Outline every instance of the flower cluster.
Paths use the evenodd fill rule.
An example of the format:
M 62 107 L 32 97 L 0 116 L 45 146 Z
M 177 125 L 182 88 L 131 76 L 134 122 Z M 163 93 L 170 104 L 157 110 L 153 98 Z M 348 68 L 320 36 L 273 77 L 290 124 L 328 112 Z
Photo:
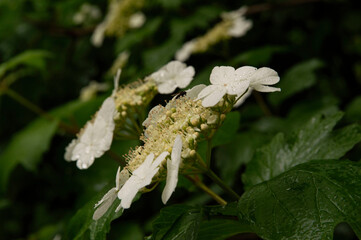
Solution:
M 82 4 L 79 10 L 73 17 L 73 21 L 74 23 L 79 25 L 82 24 L 91 24 L 95 21 L 97 20 L 101 17 L 101 13 L 100 9 L 96 6 L 88 3 L 83 3 L 85 4 Z
M 195 169 L 202 169 L 197 149 L 199 142 L 211 139 L 216 130 L 221 126 L 228 112 L 248 95 L 253 90 L 264 92 L 278 91 L 281 89 L 269 86 L 278 82 L 279 78 L 277 72 L 269 68 L 257 68 L 246 66 L 237 69 L 227 66 L 218 66 L 213 69 L 210 77 L 211 85 L 198 85 L 187 91 L 186 95 L 182 96 L 177 95 L 164 106 L 159 105 L 152 108 L 142 125 L 145 129 L 140 138 L 144 144 L 130 151 L 126 156 L 127 164 L 122 170 L 118 169 L 116 179 L 116 186 L 108 191 L 105 195 L 95 206 L 94 219 L 99 219 L 110 207 L 117 197 L 121 202 L 116 211 L 130 207 L 136 195 L 140 192 L 146 192 L 152 189 L 161 181 L 166 180 L 166 184 L 161 197 L 164 204 L 169 200 L 177 185 L 179 173 L 188 174 Z M 77 160 L 77 166 L 82 169 L 89 167 L 96 157 L 101 156 L 110 146 L 113 135 L 124 136 L 125 132 L 132 122 L 137 127 L 140 135 L 142 131 L 136 122 L 140 120 L 141 110 L 145 108 L 157 93 L 172 93 L 177 87 L 184 88 L 192 81 L 194 74 L 194 68 L 177 61 L 172 61 L 143 80 L 118 88 L 119 70 L 115 82 L 115 88 L 111 96 L 106 99 L 92 121 L 88 122 L 77 138 L 68 146 L 65 156 L 67 160 Z
M 142 134 L 141 123 L 144 118 L 144 109 L 146 108 L 157 93 L 171 93 L 178 87 L 182 88 L 187 87 L 192 80 L 194 75 L 194 67 L 188 67 L 183 63 L 176 61 L 172 61 L 154 73 L 142 80 L 118 88 L 118 83 L 120 75 L 120 70 L 114 80 L 115 86 L 112 95 L 105 100 L 100 109 L 93 119 L 87 123 L 83 129 L 79 133 L 77 138 L 72 141 L 66 149 L 65 158 L 68 161 L 77 161 L 77 166 L 81 169 L 85 169 L 92 165 L 95 159 L 103 155 L 110 147 L 114 136 L 122 139 L 137 138 Z
M 192 54 L 197 53 L 201 53 L 206 51 L 212 46 L 216 44 L 221 41 L 225 40 L 232 37 L 241 37 L 246 34 L 248 30 L 252 27 L 252 21 L 245 19 L 244 15 L 247 9 L 245 6 L 239 9 L 231 12 L 221 14 L 222 21 L 217 24 L 204 35 L 191 40 L 187 42 L 176 52 L 175 59 L 182 61 L 186 61 Z
M 139 18 L 134 20 L 134 14 L 138 12 L 142 8 L 144 4 L 144 0 L 111 0 L 108 8 L 108 12 L 104 19 L 96 28 L 92 36 L 91 41 L 94 46 L 98 47 L 102 45 L 105 34 L 109 36 L 115 36 L 122 37 L 127 30 L 134 25 L 134 21 L 139 27 Z M 145 19 L 143 19 L 144 24 Z
M 197 159 L 196 153 L 198 142 L 210 137 L 221 124 L 225 117 L 225 109 L 231 109 L 228 107 L 220 108 L 216 110 L 202 106 L 201 102 L 192 98 L 197 89 L 194 89 L 185 96 L 173 98 L 165 107 L 159 105 L 153 108 L 149 113 L 148 117 L 143 124 L 146 128 L 142 138 L 144 145 L 138 147 L 130 152 L 127 157 L 128 163 L 124 169 L 130 172 L 131 176 L 119 191 L 117 196 L 121 200 L 120 205 L 124 209 L 129 208 L 134 198 L 138 192 L 147 191 L 146 187 L 166 179 L 166 184 L 162 194 L 162 200 L 164 204 L 168 201 L 175 189 L 177 184 L 179 172 L 186 172 L 190 169 L 195 167 Z

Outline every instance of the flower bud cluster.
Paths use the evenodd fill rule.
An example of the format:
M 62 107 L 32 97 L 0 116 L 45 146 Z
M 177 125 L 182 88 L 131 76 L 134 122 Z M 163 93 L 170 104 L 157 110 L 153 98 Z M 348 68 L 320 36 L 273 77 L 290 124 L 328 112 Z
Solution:
M 133 120 L 138 121 L 142 119 L 142 109 L 145 109 L 157 93 L 157 88 L 155 83 L 151 80 L 139 80 L 139 81 L 126 85 L 120 88 L 114 95 L 116 108 L 118 113 L 114 119 L 115 120 L 116 128 L 115 134 L 123 133 L 122 132 L 127 121 Z
M 242 37 L 252 26 L 252 21 L 244 18 L 244 14 L 247 8 L 243 7 L 239 9 L 231 12 L 221 14 L 222 21 L 217 24 L 212 28 L 204 35 L 196 38 L 184 44 L 182 48 L 177 52 L 175 58 L 180 61 L 185 61 L 189 58 L 191 54 L 198 53 L 206 52 L 209 48 L 218 43 L 224 40 L 226 40 L 232 37 Z
M 137 12 L 142 8 L 144 4 L 144 0 L 111 0 L 108 7 L 108 12 L 104 20 L 97 27 L 94 32 L 92 37 L 92 41 L 93 45 L 97 46 L 101 46 L 103 41 L 104 34 L 108 36 L 115 36 L 122 37 L 126 31 L 130 28 L 129 23 L 131 18 L 133 14 Z
M 166 151 L 171 153 L 174 142 L 177 135 L 181 135 L 183 144 L 182 149 L 181 156 L 183 160 L 180 169 L 181 171 L 193 164 L 196 157 L 196 149 L 199 141 L 205 138 L 211 137 L 215 131 L 220 125 L 225 115 L 218 111 L 221 108 L 206 108 L 202 106 L 201 101 L 195 101 L 187 96 L 183 96 L 178 98 L 174 98 L 164 107 L 159 105 L 152 109 L 143 124 L 146 128 L 141 139 L 144 141 L 144 145 L 137 148 L 129 153 L 127 157 L 129 162 L 127 167 L 131 172 L 139 167 L 148 155 L 152 153 L 156 156 Z M 164 176 L 164 165 L 160 167 L 159 174 L 154 177 L 159 177 L 160 181 Z M 157 179 L 152 179 L 156 181 Z

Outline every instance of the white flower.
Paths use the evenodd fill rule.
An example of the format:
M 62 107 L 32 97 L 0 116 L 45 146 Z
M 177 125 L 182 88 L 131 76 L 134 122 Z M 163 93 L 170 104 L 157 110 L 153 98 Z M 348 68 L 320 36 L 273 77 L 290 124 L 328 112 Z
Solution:
M 115 124 L 113 119 L 116 113 L 115 103 L 113 97 L 108 97 L 103 103 L 101 107 L 97 113 L 93 122 L 89 121 L 87 123 L 83 129 L 78 136 L 78 139 L 74 139 L 68 146 L 66 149 L 65 158 L 68 161 L 77 161 L 77 167 L 80 169 L 86 169 L 93 164 L 95 158 L 99 158 L 106 151 L 110 148 L 112 141 Z
M 189 58 L 193 51 L 196 43 L 195 39 L 185 43 L 182 47 L 182 48 L 177 51 L 175 55 L 175 59 L 182 62 L 186 61 Z
M 277 72 L 272 69 L 266 67 L 262 67 L 257 70 L 250 78 L 250 87 L 255 90 L 261 92 L 270 92 L 281 91 L 281 89 L 279 88 L 271 87 L 267 85 L 269 85 L 278 83 L 280 79 Z
M 153 162 L 154 154 L 152 153 L 148 155 L 143 163 L 133 172 L 131 177 L 127 181 L 118 193 L 118 197 L 121 201 L 121 206 L 125 209 L 129 208 L 134 198 L 140 189 L 150 184 L 154 175 L 159 171 L 159 166 L 169 153 L 167 152 L 162 152 Z
M 105 22 L 103 22 L 98 25 L 97 26 L 94 31 L 91 37 L 91 43 L 96 47 L 100 47 L 102 44 L 104 39 L 104 35 L 107 25 L 107 23 Z
M 96 209 L 93 215 L 93 220 L 97 220 L 103 216 L 105 214 L 116 198 L 118 192 L 124 184 L 129 178 L 129 174 L 128 170 L 124 169 L 121 172 L 119 167 L 117 172 L 116 179 L 116 187 L 113 188 L 108 191 L 103 197 L 95 206 Z M 116 210 L 117 213 L 120 209 L 120 205 Z
M 177 185 L 178 179 L 178 173 L 179 167 L 181 160 L 182 144 L 182 140 L 181 135 L 177 135 L 172 150 L 171 156 L 171 160 L 167 159 L 167 175 L 166 184 L 162 194 L 162 201 L 165 205 L 174 191 Z
M 156 72 L 151 75 L 157 85 L 159 93 L 164 94 L 168 94 L 173 92 L 177 87 L 182 88 L 187 87 L 192 80 L 195 73 L 193 66 L 186 67 L 186 64 L 178 61 L 171 61 L 166 65 Z
M 141 12 L 136 12 L 138 13 L 135 13 L 130 16 L 128 26 L 129 24 L 129 28 L 133 28 L 134 29 L 139 28 L 144 24 L 146 20 L 146 16 Z
M 247 66 L 241 67 L 236 70 L 232 67 L 226 66 L 214 67 L 210 76 L 210 81 L 212 85 L 205 87 L 199 94 L 197 99 L 203 99 L 201 104 L 205 107 L 211 107 L 215 105 L 222 99 L 225 94 L 241 96 L 248 88 L 250 82 L 249 78 L 256 70 L 256 68 Z
M 228 30 L 228 35 L 232 37 L 240 37 L 246 34 L 248 30 L 252 27 L 252 21 L 250 20 L 245 19 L 244 17 L 240 17 L 240 18 L 235 19 L 232 21 L 232 25 Z
M 282 89 L 268 86 L 267 85 L 275 84 L 278 83 L 280 79 L 277 73 L 277 72 L 272 69 L 265 67 L 264 67 L 257 70 L 256 71 L 250 78 L 250 84 L 248 89 L 246 93 L 238 99 L 234 107 L 238 107 L 239 106 L 251 95 L 253 89 L 254 90 L 261 92 L 269 92 L 282 91 L 280 90 Z

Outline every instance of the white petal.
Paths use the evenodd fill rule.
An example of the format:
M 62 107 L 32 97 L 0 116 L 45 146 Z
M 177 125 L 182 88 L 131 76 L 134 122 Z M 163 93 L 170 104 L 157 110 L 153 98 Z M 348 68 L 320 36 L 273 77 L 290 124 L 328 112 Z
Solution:
M 136 195 L 141 188 L 142 188 L 140 184 L 141 180 L 136 176 L 132 175 L 120 190 L 118 193 L 118 197 L 121 201 L 121 203 L 120 203 L 122 208 L 126 209 L 130 207 L 133 200 Z
M 210 82 L 213 84 L 222 84 L 234 81 L 235 79 L 235 70 L 233 67 L 227 66 L 217 66 L 213 68 L 210 77 Z
M 141 176 L 146 176 L 147 173 L 152 164 L 154 158 L 154 154 L 152 153 L 148 155 L 144 161 L 137 169 L 133 171 L 132 176 L 136 175 Z
M 181 135 L 177 135 L 177 136 L 174 143 L 171 156 L 171 160 L 167 160 L 167 175 L 166 184 L 162 194 L 162 201 L 165 205 L 174 191 L 176 187 L 178 180 L 178 174 L 179 166 L 181 161 L 182 141 Z
M 277 72 L 272 69 L 265 67 L 258 69 L 252 76 L 250 80 L 251 80 L 251 84 L 255 84 L 253 85 L 260 84 L 264 84 L 268 85 L 277 83 L 279 81 L 279 77 Z
M 248 79 L 255 74 L 256 70 L 257 70 L 257 68 L 249 66 L 245 66 L 238 68 L 235 72 L 235 73 L 238 79 Z
M 152 169 L 154 169 L 160 165 L 163 160 L 167 157 L 169 153 L 167 152 L 162 152 L 154 161 L 152 164 Z
M 117 197 L 117 190 L 114 188 L 111 189 L 111 190 L 107 192 L 104 196 L 95 206 L 95 208 L 97 208 L 93 215 L 93 219 L 96 220 L 97 220 L 103 216 L 107 211 Z
M 241 17 L 233 20 L 233 22 L 232 26 L 228 29 L 228 35 L 234 37 L 240 37 L 246 34 L 248 30 L 253 26 L 252 21 L 246 19 L 242 17 Z
M 194 75 L 195 75 L 195 71 L 193 67 L 191 66 L 188 67 L 179 73 L 179 76 L 177 76 L 176 81 L 177 86 L 180 88 L 184 88 L 188 86 L 193 79 Z
M 157 89 L 158 87 L 158 92 L 162 94 L 169 94 L 174 92 L 177 87 L 176 83 L 170 80 L 159 84 L 158 83 Z
M 104 37 L 104 35 L 106 28 L 106 22 L 103 22 L 99 24 L 94 31 L 92 36 L 91 37 L 91 41 L 94 46 L 99 47 L 102 45 Z
M 252 88 L 248 88 L 247 92 L 239 99 L 238 100 L 234 105 L 233 107 L 235 108 L 238 107 L 243 104 L 246 99 L 251 95 L 253 89 Z
M 270 92 L 281 91 L 281 89 L 279 88 L 272 87 L 261 85 L 256 85 L 252 87 L 257 91 L 262 92 Z
M 65 152 L 64 157 L 66 161 L 72 161 L 72 159 L 73 151 L 78 142 L 78 139 L 73 139 L 68 145 L 66 148 Z
M 241 95 L 248 89 L 250 81 L 248 80 L 244 80 L 242 81 L 240 80 L 232 83 L 230 83 L 226 86 L 227 94 L 234 95 Z
M 203 84 L 199 84 L 201 85 L 197 85 L 190 89 L 186 91 L 186 96 L 190 98 L 191 99 L 196 99 L 201 91 L 207 86 Z
M 165 64 L 164 68 L 168 73 L 170 73 L 178 74 L 186 68 L 186 64 L 183 63 L 179 61 L 173 61 L 169 62 L 166 66 Z
M 202 97 L 204 97 L 203 98 L 202 103 L 203 106 L 206 107 L 211 107 L 217 104 L 222 98 L 226 93 L 226 89 L 222 87 L 216 85 L 212 85 L 207 87 L 203 90 L 202 90 L 198 96 L 198 99 Z M 208 95 L 203 96 L 203 92 L 208 93 Z M 214 91 L 211 91 L 212 90 Z

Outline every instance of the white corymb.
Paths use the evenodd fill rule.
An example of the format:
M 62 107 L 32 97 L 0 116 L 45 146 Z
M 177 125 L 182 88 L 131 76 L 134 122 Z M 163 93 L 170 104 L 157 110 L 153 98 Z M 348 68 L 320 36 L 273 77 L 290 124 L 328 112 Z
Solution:
M 248 88 L 250 83 L 250 77 L 256 70 L 256 68 L 247 66 L 241 67 L 236 70 L 232 67 L 228 66 L 216 66 L 212 71 L 210 77 L 210 82 L 213 84 L 204 88 L 198 95 L 198 99 L 202 99 L 202 105 L 205 107 L 211 107 L 215 105 L 222 99 L 225 94 L 241 96 Z
M 70 143 L 66 149 L 65 158 L 68 161 L 77 161 L 77 167 L 80 169 L 86 169 L 93 164 L 95 158 L 98 158 L 103 155 L 105 151 L 109 150 L 112 142 L 113 137 L 113 133 L 115 126 L 114 119 L 113 119 L 116 113 L 115 103 L 113 97 L 108 97 L 103 103 L 101 107 L 97 113 L 93 121 L 88 121 L 84 128 L 80 132 L 77 139 L 75 139 Z
M 177 185 L 178 179 L 178 175 L 179 167 L 181 162 L 182 142 L 182 140 L 181 135 L 177 135 L 172 149 L 171 157 L 172 158 L 167 160 L 167 173 L 166 184 L 164 189 L 162 193 L 162 201 L 165 205 L 174 191 Z
M 124 184 L 129 178 L 129 174 L 128 170 L 124 169 L 121 172 L 119 167 L 117 172 L 116 179 L 116 187 L 113 188 L 108 191 L 103 197 L 95 206 L 96 209 L 93 215 L 93 220 L 97 220 L 103 216 L 105 214 L 116 198 L 118 192 Z M 120 205 L 116 210 L 116 212 L 120 210 Z
M 164 94 L 169 94 L 173 92 L 177 87 L 184 88 L 188 86 L 193 79 L 195 72 L 194 68 L 191 66 L 187 67 L 184 63 L 177 61 L 171 61 L 156 72 L 150 76 L 155 82 L 157 86 L 159 93 Z
M 166 158 L 169 153 L 167 152 L 162 152 L 153 162 L 154 154 L 152 153 L 148 155 L 143 163 L 133 172 L 131 177 L 127 180 L 123 187 L 122 187 L 118 193 L 118 197 L 121 201 L 121 207 L 125 209 L 129 208 L 134 198 L 140 189 L 150 184 L 154 175 L 158 172 L 160 163 Z

